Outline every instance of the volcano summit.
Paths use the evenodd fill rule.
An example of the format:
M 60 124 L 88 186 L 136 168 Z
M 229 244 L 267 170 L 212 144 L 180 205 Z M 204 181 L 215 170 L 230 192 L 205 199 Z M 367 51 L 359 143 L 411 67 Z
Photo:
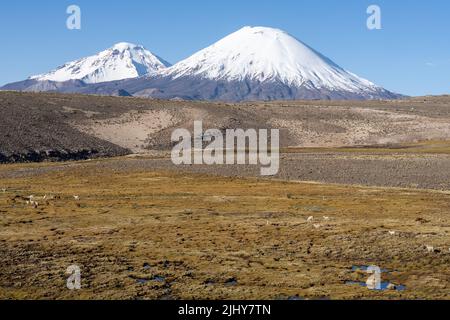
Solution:
M 167 99 L 206 100 L 238 101 L 261 100 L 330 99 L 344 100 L 394 99 L 402 96 L 391 92 L 342 68 L 326 57 L 282 30 L 264 27 L 245 27 L 170 67 L 163 66 L 143 75 L 138 73 L 120 79 L 133 78 L 125 80 L 102 83 L 98 81 L 87 81 L 81 78 L 82 84 L 70 82 L 64 85 L 56 84 L 56 91 L 111 95 L 120 90 L 134 96 Z M 35 80 L 59 81 L 54 72 L 48 76 L 35 78 Z M 7 89 L 30 90 L 19 83 L 6 86 Z M 65 77 L 64 81 L 79 79 Z

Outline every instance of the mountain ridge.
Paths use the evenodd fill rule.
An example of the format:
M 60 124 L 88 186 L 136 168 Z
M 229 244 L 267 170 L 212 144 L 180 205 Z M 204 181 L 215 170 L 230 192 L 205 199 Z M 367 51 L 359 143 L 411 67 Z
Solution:
M 1 89 L 29 91 L 50 91 L 108 95 L 118 95 L 122 92 L 128 95 L 151 98 L 170 99 L 226 101 L 235 102 L 253 100 L 290 100 L 309 99 L 313 100 L 324 99 L 350 100 L 395 99 L 404 96 L 389 91 L 344 69 L 333 61 L 284 31 L 279 29 L 264 27 L 251 27 L 247 26 L 223 38 L 210 46 L 171 66 L 165 64 L 161 68 L 111 81 L 87 81 L 80 79 L 70 79 L 65 82 L 54 81 L 54 77 L 39 77 L 16 83 L 7 85 Z
M 97 54 L 67 63 L 50 72 L 29 77 L 29 80 L 63 82 L 73 80 L 80 80 L 87 84 L 115 81 L 142 76 L 153 72 L 157 72 L 170 66 L 168 62 L 147 50 L 143 46 L 125 42 L 121 42 Z

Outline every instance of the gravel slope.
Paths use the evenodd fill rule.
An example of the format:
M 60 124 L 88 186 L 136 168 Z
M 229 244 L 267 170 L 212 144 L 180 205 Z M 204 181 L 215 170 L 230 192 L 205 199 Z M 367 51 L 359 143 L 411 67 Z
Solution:
M 222 130 L 238 128 L 247 129 L 280 129 L 282 147 L 326 147 L 386 145 L 431 140 L 450 140 L 450 97 L 428 97 L 395 101 L 321 101 L 269 102 L 234 104 L 155 100 L 136 98 L 36 93 L 0 92 L 0 162 L 20 162 L 54 160 L 74 160 L 125 155 L 132 153 L 146 153 L 152 150 L 170 150 L 172 146 L 170 139 L 173 130 L 177 128 L 192 129 L 194 121 L 203 120 L 204 129 L 217 128 Z

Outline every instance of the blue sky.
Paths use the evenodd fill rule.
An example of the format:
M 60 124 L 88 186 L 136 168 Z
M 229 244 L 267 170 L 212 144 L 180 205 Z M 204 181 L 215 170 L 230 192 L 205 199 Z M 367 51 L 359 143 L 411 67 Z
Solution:
M 330 58 L 343 67 L 390 90 L 410 95 L 441 94 L 450 92 L 450 0 L 413 1 L 409 0 L 196 0 L 135 0 L 119 1 L 93 0 L 52 1 L 48 0 L 32 1 L 1 1 L 0 18 L 0 84 L 22 80 L 31 75 L 48 71 L 68 61 L 96 53 L 118 42 L 124 41 L 142 44 L 150 50 L 172 63 L 179 61 L 246 25 L 275 27 L 283 29 Z M 82 12 L 82 29 L 78 31 L 66 29 L 66 8 L 72 4 L 80 5 Z M 380 5 L 382 12 L 382 30 L 368 30 L 366 26 L 366 8 L 372 4 Z

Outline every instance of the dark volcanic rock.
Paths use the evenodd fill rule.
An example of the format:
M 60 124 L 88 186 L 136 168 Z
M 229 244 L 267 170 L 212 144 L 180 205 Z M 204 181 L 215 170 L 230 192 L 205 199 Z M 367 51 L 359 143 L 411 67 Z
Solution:
M 130 153 L 130 151 L 106 141 L 91 136 L 81 132 L 70 125 L 71 121 L 88 117 L 83 112 L 74 110 L 69 108 L 70 103 L 62 103 L 58 106 L 37 94 L 27 95 L 5 92 L 0 95 L 0 110 L 1 114 L 0 129 L 0 163 L 13 162 L 31 162 L 77 160 L 81 160 L 93 158 L 125 155 Z
M 0 88 L 0 90 L 6 91 L 10 90 L 11 91 L 41 92 L 71 92 L 79 90 L 81 88 L 88 86 L 87 84 L 80 80 L 70 80 L 65 82 L 61 82 L 49 81 L 48 80 L 42 81 L 31 79 L 26 80 L 22 81 L 5 85 L 4 87 Z
M 34 91 L 52 91 L 66 93 L 74 93 L 119 96 L 135 96 L 148 98 L 165 99 L 201 100 L 210 101 L 226 101 L 230 102 L 249 101 L 299 100 L 364 100 L 397 99 L 404 96 L 380 88 L 377 92 L 364 91 L 358 92 L 328 90 L 323 88 L 316 88 L 310 83 L 306 83 L 301 87 L 291 87 L 280 82 L 262 82 L 250 80 L 242 81 L 234 81 L 210 80 L 197 77 L 181 77 L 177 78 L 156 76 L 93 84 L 86 84 L 80 81 L 70 81 L 62 83 L 29 80 L 5 86 L 1 90 Z

